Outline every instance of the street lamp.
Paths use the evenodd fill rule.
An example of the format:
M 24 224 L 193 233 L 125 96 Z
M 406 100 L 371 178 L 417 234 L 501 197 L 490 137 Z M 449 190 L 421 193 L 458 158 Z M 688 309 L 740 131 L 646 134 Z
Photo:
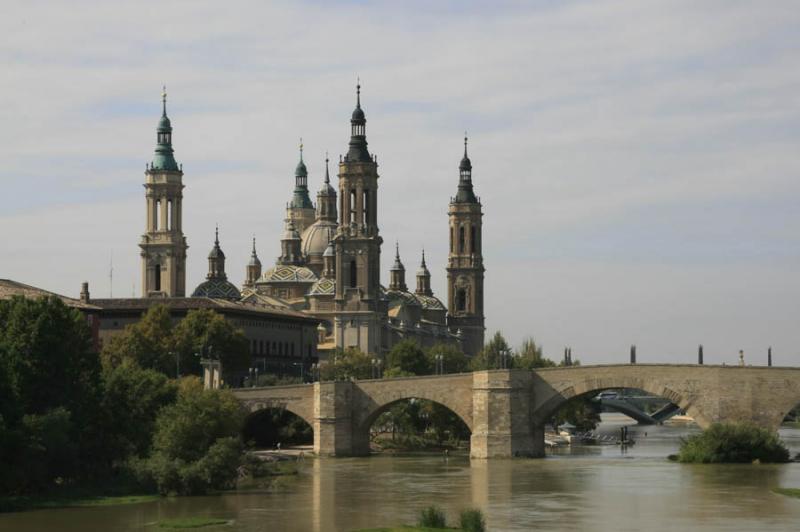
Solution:
M 441 354 L 437 354 L 436 356 L 435 354 L 436 368 L 436 374 L 439 375 L 443 375 L 444 373 L 444 356 Z

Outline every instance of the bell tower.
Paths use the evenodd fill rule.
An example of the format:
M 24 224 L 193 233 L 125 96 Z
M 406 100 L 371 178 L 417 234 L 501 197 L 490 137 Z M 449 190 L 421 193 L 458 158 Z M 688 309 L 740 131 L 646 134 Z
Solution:
M 299 140 L 300 159 L 295 170 L 295 186 L 292 198 L 287 207 L 287 217 L 293 224 L 298 233 L 302 234 L 304 230 L 314 222 L 315 216 L 315 209 L 309 196 L 308 184 L 308 171 L 303 159 L 303 146 L 302 139 Z
M 483 350 L 485 331 L 483 288 L 485 271 L 482 255 L 482 206 L 479 199 L 474 195 L 472 180 L 472 166 L 467 154 L 467 136 L 464 140 L 464 155 L 459 166 L 460 175 L 457 194 L 450 201 L 448 214 L 449 218 L 449 240 L 450 244 L 447 268 L 448 296 L 448 307 L 447 324 L 452 333 L 461 335 L 464 352 L 472 357 Z
M 336 346 L 340 348 L 356 347 L 365 353 L 378 354 L 382 351 L 381 334 L 382 325 L 380 279 L 380 250 L 382 242 L 377 223 L 378 174 L 376 161 L 368 152 L 365 130 L 366 118 L 360 104 L 360 82 L 357 86 L 357 105 L 351 116 L 351 137 L 348 151 L 339 164 L 339 226 L 334 241 L 336 253 L 336 274 L 335 303 L 337 311 L 335 326 Z
M 186 280 L 186 251 L 188 247 L 182 231 L 182 169 L 174 159 L 171 140 L 172 128 L 166 110 L 166 88 L 162 93 L 162 113 L 157 130 L 157 144 L 152 162 L 147 166 L 144 185 L 146 193 L 146 231 L 142 236 L 139 244 L 142 261 L 142 297 L 184 297 Z

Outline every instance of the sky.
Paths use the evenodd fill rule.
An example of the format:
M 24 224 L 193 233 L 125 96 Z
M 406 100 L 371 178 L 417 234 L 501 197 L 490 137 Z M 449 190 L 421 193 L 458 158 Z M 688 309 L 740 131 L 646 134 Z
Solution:
M 184 230 L 189 243 L 187 291 L 203 281 L 217 223 L 231 281 L 242 283 L 253 234 L 264 265 L 278 257 L 285 205 L 292 193 L 300 136 L 303 140 L 312 198 L 322 183 L 326 150 L 333 161 L 346 152 L 357 77 L 361 79 L 369 146 L 380 164 L 379 225 L 383 237 L 382 276 L 385 284 L 396 240 L 411 283 L 424 247 L 435 293 L 446 301 L 447 207 L 456 190 L 465 130 L 469 133 L 474 185 L 483 205 L 487 337 L 499 329 L 514 346 L 532 336 L 550 357 L 559 358 L 566 345 L 583 364 L 627 362 L 630 345 L 637 344 L 638 362 L 695 362 L 698 344 L 703 343 L 706 363 L 737 363 L 740 348 L 749 364 L 765 364 L 768 345 L 777 365 L 800 365 L 800 11 L 796 1 L 617 1 L 267 2 L 145 1 L 132 2 L 4 0 L 0 3 L 0 243 L 0 276 L 75 297 L 86 280 L 94 297 L 127 297 L 141 292 L 138 242 L 145 226 L 144 170 L 154 151 L 162 85 L 166 83 L 176 159 L 184 168 Z

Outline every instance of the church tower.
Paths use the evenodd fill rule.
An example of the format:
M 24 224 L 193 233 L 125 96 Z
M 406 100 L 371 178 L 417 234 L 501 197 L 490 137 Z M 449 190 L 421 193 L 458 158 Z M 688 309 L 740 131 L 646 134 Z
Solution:
M 253 236 L 251 257 L 246 267 L 246 278 L 243 287 L 253 289 L 255 288 L 255 284 L 261 276 L 262 272 L 262 265 L 260 260 L 257 255 L 256 249 L 255 236 Z
M 360 104 L 360 83 L 357 87 L 357 105 L 351 116 L 351 136 L 348 152 L 339 163 L 339 225 L 334 241 L 336 253 L 336 274 L 335 303 L 337 311 L 335 330 L 336 347 L 341 348 L 356 347 L 365 353 L 378 354 L 382 352 L 381 333 L 384 319 L 380 311 L 382 303 L 380 285 L 380 251 L 382 239 L 379 235 L 377 212 L 378 164 L 368 152 L 365 130 L 366 118 Z
M 188 247 L 182 231 L 182 169 L 174 159 L 171 140 L 172 128 L 166 110 L 166 89 L 162 94 L 162 116 L 157 127 L 157 144 L 152 162 L 147 168 L 145 174 L 146 206 L 146 232 L 142 235 L 139 245 L 141 249 L 142 265 L 142 297 L 184 297 L 186 280 L 186 251 Z
M 464 353 L 473 356 L 477 354 L 483 349 L 485 330 L 483 288 L 485 270 L 482 257 L 482 207 L 479 199 L 474 194 L 472 180 L 472 166 L 467 154 L 467 136 L 464 138 L 464 155 L 459 166 L 460 177 L 456 196 L 452 198 L 449 207 L 449 253 L 447 269 L 448 295 L 448 309 L 447 324 L 452 333 L 462 335 Z
M 307 181 L 308 181 L 308 174 L 306 166 L 303 159 L 303 145 L 301 138 L 300 149 L 300 159 L 295 171 L 295 186 L 292 198 L 287 207 L 287 218 L 292 221 L 294 226 L 298 233 L 302 234 L 307 227 L 314 223 L 315 217 L 315 209 L 310 199 Z

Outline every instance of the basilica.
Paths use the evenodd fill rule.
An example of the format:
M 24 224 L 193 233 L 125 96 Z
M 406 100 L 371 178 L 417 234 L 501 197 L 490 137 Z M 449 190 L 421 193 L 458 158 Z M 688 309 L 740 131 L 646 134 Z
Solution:
M 383 241 L 379 231 L 378 192 L 379 179 L 377 158 L 369 152 L 366 134 L 366 115 L 361 105 L 360 84 L 356 92 L 356 105 L 350 120 L 351 134 L 346 155 L 340 157 L 337 170 L 338 187 L 332 185 L 327 157 L 324 179 L 313 202 L 309 194 L 308 173 L 300 145 L 300 159 L 295 171 L 293 193 L 286 207 L 286 218 L 280 242 L 280 254 L 273 266 L 264 269 L 256 251 L 255 238 L 250 259 L 244 267 L 246 280 L 240 290 L 228 280 L 218 232 L 208 258 L 208 277 L 192 291 L 191 297 L 228 301 L 254 308 L 279 309 L 308 316 L 318 321 L 315 351 L 322 353 L 353 347 L 379 357 L 402 339 L 412 339 L 425 347 L 440 343 L 454 344 L 471 356 L 483 348 L 485 328 L 484 321 L 482 239 L 482 206 L 473 189 L 471 164 L 465 136 L 456 194 L 450 200 L 448 214 L 449 248 L 447 267 L 447 305 L 431 291 L 431 275 L 422 252 L 413 290 L 406 282 L 406 271 L 396 245 L 386 287 L 381 282 L 381 253 Z M 157 145 L 152 163 L 146 169 L 145 183 L 147 212 L 146 231 L 140 239 L 143 298 L 186 298 L 186 251 L 188 246 L 182 230 L 183 173 L 173 154 L 171 122 L 166 113 L 166 94 L 157 133 Z

